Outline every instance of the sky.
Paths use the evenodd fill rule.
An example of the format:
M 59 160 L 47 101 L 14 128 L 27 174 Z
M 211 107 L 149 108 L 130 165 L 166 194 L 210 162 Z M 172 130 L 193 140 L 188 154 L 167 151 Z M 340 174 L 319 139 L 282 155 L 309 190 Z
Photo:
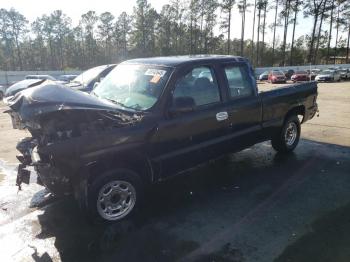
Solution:
M 82 14 L 90 10 L 94 10 L 99 14 L 106 11 L 111 12 L 114 16 L 118 16 L 121 12 L 125 11 L 129 14 L 132 14 L 133 8 L 137 0 L 86 0 L 82 1 L 76 0 L 1 0 L 0 8 L 14 8 L 21 13 L 31 22 L 41 15 L 50 13 L 55 10 L 60 9 L 72 19 L 73 25 L 77 25 L 78 22 Z M 301 11 L 298 17 L 299 22 L 296 27 L 296 39 L 300 36 L 311 32 L 312 28 L 312 23 L 311 19 L 304 19 Z M 236 6 L 232 16 L 232 27 L 231 34 L 232 38 L 241 38 L 241 17 Z M 252 34 L 253 14 L 253 7 L 250 7 L 250 11 L 247 12 L 246 19 L 245 39 L 251 38 Z M 169 0 L 149 0 L 149 3 L 158 11 L 160 11 L 163 5 L 169 3 Z M 266 19 L 266 24 L 272 24 L 274 17 L 274 10 L 270 10 Z M 272 43 L 272 32 L 268 27 L 267 32 L 265 37 L 265 41 Z M 276 37 L 281 41 L 283 37 L 282 27 L 276 31 Z M 287 39 L 291 42 L 292 34 L 292 26 L 289 26 Z M 218 12 L 218 19 L 220 19 L 220 12 Z M 218 28 L 215 33 L 219 33 Z

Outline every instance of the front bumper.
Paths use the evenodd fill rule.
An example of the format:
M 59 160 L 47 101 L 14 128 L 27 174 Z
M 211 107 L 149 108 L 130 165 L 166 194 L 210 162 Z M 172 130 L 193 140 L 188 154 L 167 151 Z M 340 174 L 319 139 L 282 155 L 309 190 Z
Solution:
M 56 195 L 67 195 L 72 193 L 73 191 L 71 183 L 70 178 L 64 175 L 64 173 L 58 168 L 53 165 L 50 161 L 42 160 L 38 151 L 38 147 L 35 140 L 30 138 L 25 138 L 17 144 L 17 149 L 23 154 L 17 157 L 20 162 L 17 175 L 16 183 L 21 189 L 21 183 L 29 184 L 31 173 L 26 167 L 33 166 L 37 174 L 37 183 L 44 186 L 51 192 Z
M 285 83 L 286 81 L 286 79 L 274 79 L 276 80 L 271 80 L 272 83 Z
M 315 80 L 318 82 L 326 82 L 333 81 L 333 78 L 329 77 L 324 77 L 320 78 L 316 78 Z

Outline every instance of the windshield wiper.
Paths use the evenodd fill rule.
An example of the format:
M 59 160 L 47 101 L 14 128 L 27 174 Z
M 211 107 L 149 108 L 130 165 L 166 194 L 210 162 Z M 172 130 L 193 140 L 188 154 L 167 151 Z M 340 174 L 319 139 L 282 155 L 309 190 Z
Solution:
M 122 106 L 122 107 L 135 110 L 136 109 L 125 105 L 122 103 L 117 101 L 110 98 L 103 98 L 115 104 Z

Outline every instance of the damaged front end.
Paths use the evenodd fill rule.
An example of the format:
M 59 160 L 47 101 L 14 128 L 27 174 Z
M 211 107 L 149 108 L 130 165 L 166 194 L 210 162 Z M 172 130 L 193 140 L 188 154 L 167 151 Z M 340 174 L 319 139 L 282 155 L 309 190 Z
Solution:
M 31 133 L 31 137 L 24 138 L 17 145 L 17 149 L 21 154 L 17 156 L 19 163 L 16 183 L 21 189 L 21 183 L 29 183 L 30 173 L 27 167 L 32 166 L 36 170 L 38 177 L 38 183 L 43 185 L 56 195 L 64 195 L 73 193 L 74 189 L 80 182 L 81 172 L 89 160 L 82 160 L 81 156 L 89 150 L 95 150 L 99 147 L 106 147 L 107 139 L 101 139 L 105 144 L 99 142 L 99 137 L 103 137 L 105 133 L 110 133 L 117 128 L 133 125 L 142 119 L 142 115 L 135 112 L 127 112 L 116 105 L 93 96 L 64 87 L 53 83 L 49 84 L 44 84 L 28 89 L 17 94 L 6 102 L 11 109 L 5 112 L 11 116 L 13 128 L 18 129 L 26 129 Z

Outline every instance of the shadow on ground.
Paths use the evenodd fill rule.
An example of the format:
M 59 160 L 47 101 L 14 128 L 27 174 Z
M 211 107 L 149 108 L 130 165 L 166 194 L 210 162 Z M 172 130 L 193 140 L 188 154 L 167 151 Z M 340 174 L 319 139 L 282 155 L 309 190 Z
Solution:
M 328 261 L 337 262 L 349 262 L 350 258 L 350 203 L 327 214 L 325 216 L 321 217 L 312 223 L 311 232 L 303 236 L 293 244 L 287 247 L 283 253 L 274 262 L 330 262 Z
M 331 168 L 336 160 L 328 152 L 333 148 L 350 155 L 349 148 L 305 141 L 295 154 L 283 155 L 275 154 L 267 143 L 261 144 L 242 152 L 224 157 L 198 170 L 151 187 L 143 208 L 136 213 L 134 217 L 116 224 L 105 226 L 92 224 L 86 220 L 74 200 L 70 198 L 62 199 L 44 208 L 44 213 L 38 217 L 41 227 L 41 233 L 35 236 L 40 239 L 55 237 L 55 248 L 59 251 L 62 261 L 75 261 L 79 260 L 90 261 L 98 260 L 111 261 L 172 261 L 180 259 L 197 250 L 208 240 L 215 238 L 212 234 L 220 234 L 233 224 L 243 223 L 244 217 L 267 199 L 278 198 L 283 192 L 282 188 L 299 182 L 315 173 L 306 172 L 305 168 L 314 168 L 316 174 L 323 168 Z M 291 246 L 276 261 L 324 261 L 314 248 L 324 249 L 323 254 L 327 255 L 327 235 L 334 234 L 328 241 L 334 241 L 335 245 L 329 245 L 329 254 L 340 251 L 342 239 L 349 244 L 350 226 L 345 214 L 350 214 L 350 205 L 341 211 L 337 211 L 329 218 L 325 218 L 320 222 L 315 223 L 314 232 L 307 235 Z M 198 257 L 200 261 L 228 261 L 239 262 L 246 261 L 242 251 L 223 242 L 220 250 Z M 296 256 L 297 251 L 308 247 L 309 242 L 308 259 Z M 36 261 L 50 261 L 45 253 L 45 259 L 37 256 Z M 337 219 L 341 219 L 343 225 L 332 226 Z M 253 215 L 259 217 L 259 208 Z M 320 259 L 310 260 L 310 255 Z M 347 250 L 344 243 L 342 252 Z M 316 240 L 319 236 L 324 242 Z M 344 253 L 349 257 L 350 253 Z

